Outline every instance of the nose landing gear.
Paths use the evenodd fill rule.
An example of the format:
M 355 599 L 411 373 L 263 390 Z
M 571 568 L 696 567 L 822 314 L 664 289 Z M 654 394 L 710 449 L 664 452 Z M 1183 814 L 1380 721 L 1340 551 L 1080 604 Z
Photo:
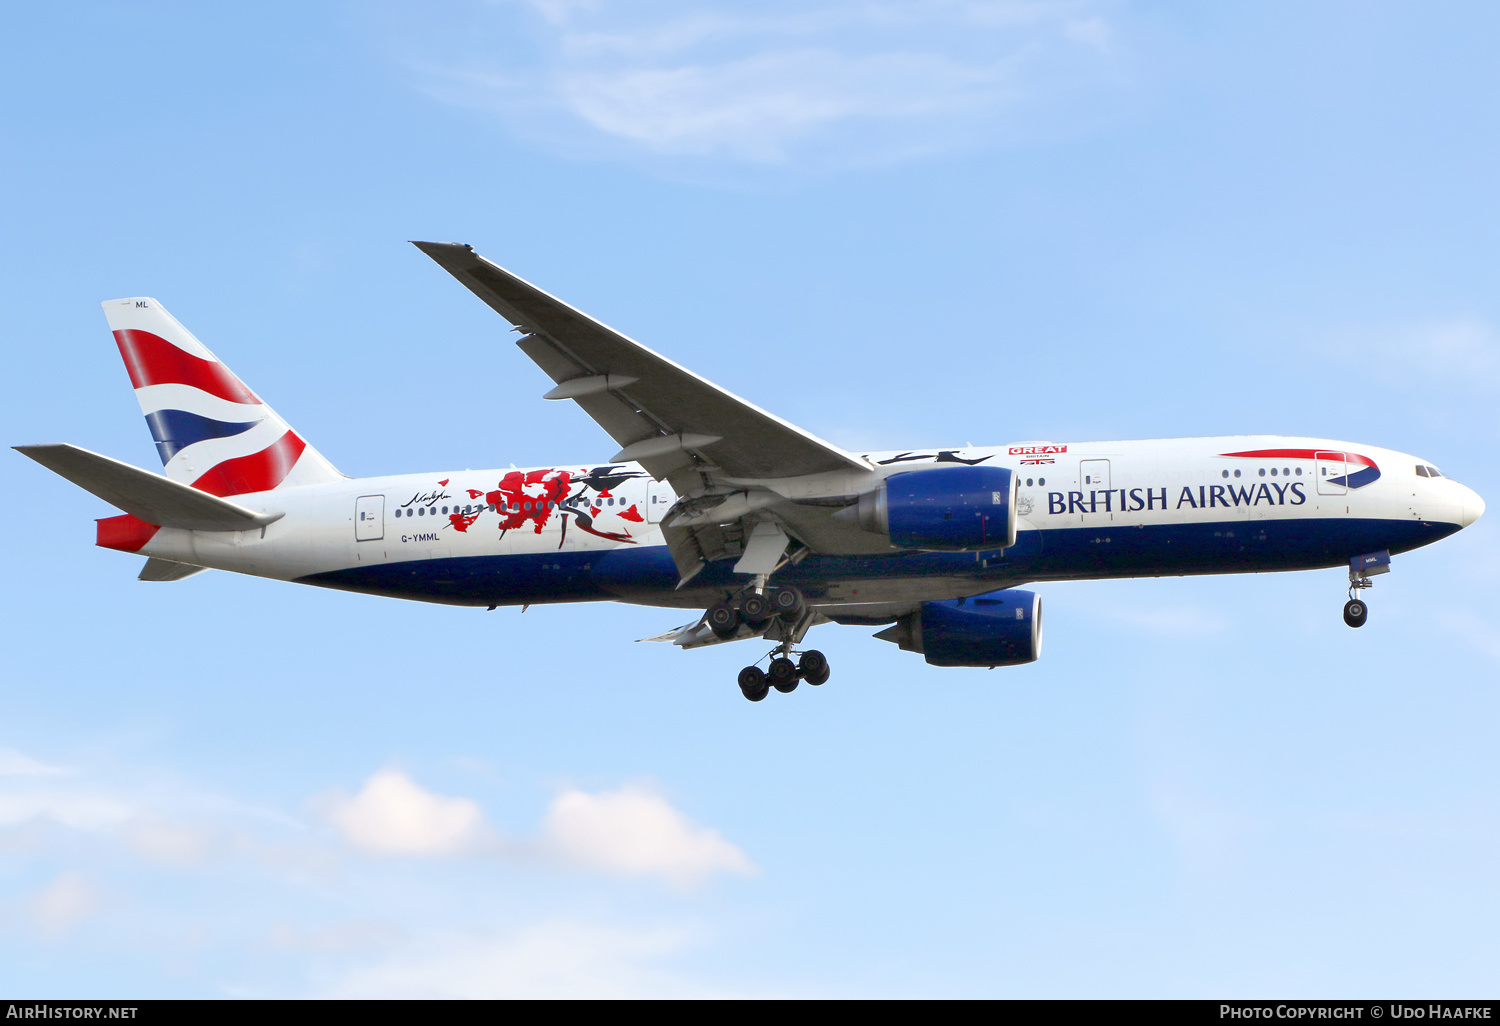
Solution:
M 1368 616 L 1368 604 L 1356 596 L 1373 585 L 1370 577 L 1389 572 L 1390 557 L 1388 551 L 1383 551 L 1350 558 L 1348 600 L 1343 609 L 1343 620 L 1350 628 L 1358 628 L 1364 625 Z

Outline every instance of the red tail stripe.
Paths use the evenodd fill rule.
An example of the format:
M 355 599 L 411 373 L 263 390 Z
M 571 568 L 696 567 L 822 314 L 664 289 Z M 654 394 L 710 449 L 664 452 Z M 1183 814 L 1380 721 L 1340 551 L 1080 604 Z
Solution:
M 156 525 L 150 524 L 128 514 L 96 520 L 96 545 L 127 552 L 138 552 L 161 529 Z
M 235 403 L 260 404 L 260 400 L 232 373 L 222 364 L 200 358 L 188 353 L 153 333 L 138 329 L 121 329 L 113 332 L 134 388 L 158 384 L 179 384 L 188 385 Z
M 212 468 L 192 483 L 193 487 L 221 497 L 269 490 L 278 486 L 292 469 L 305 448 L 305 442 L 292 431 L 288 431 L 275 442 L 261 451 L 242 457 L 226 460 Z

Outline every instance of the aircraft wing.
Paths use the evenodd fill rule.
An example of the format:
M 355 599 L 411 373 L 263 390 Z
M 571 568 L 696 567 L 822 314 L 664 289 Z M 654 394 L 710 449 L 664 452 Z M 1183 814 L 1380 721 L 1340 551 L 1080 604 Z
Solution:
M 658 479 L 684 471 L 705 470 L 716 476 L 743 479 L 792 477 L 825 472 L 870 469 L 864 461 L 741 399 L 557 299 L 476 254 L 470 246 L 450 243 L 413 243 L 503 317 L 526 333 L 517 344 L 557 385 L 544 398 L 575 400 L 621 447 L 613 462 L 638 461 Z

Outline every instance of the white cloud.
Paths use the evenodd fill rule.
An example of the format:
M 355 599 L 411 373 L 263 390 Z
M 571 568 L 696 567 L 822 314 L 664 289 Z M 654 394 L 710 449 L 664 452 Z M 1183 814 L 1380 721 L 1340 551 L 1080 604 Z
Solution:
M 34 922 L 47 935 L 57 937 L 69 931 L 72 927 L 95 911 L 99 903 L 99 896 L 94 887 L 80 874 L 68 872 L 62 874 L 32 898 L 30 909 Z
M 348 999 L 725 997 L 691 982 L 651 965 L 681 949 L 688 938 L 682 929 L 626 930 L 557 919 L 502 936 L 449 936 L 347 975 L 332 987 L 327 996 Z
M 0 747 L 0 776 L 26 776 L 26 777 L 63 775 L 68 771 L 35 760 L 14 749 Z
M 572 111 L 598 130 L 664 153 L 721 154 L 749 161 L 777 162 L 786 158 L 791 144 L 834 123 L 855 118 L 910 118 L 941 115 L 984 105 L 998 85 L 996 70 L 960 66 L 937 55 L 897 53 L 850 57 L 826 50 L 810 49 L 793 52 L 762 54 L 723 64 L 631 69 L 612 73 L 582 72 L 568 77 L 561 90 Z
M 50 789 L 0 791 L 0 827 L 24 823 L 38 819 L 48 819 L 64 826 L 80 830 L 97 830 L 116 826 L 134 815 L 134 808 L 128 803 L 110 795 L 82 788 Z
M 1093 17 L 1070 19 L 1065 23 L 1064 32 L 1068 38 L 1103 52 L 1109 52 L 1112 40 L 1112 32 L 1107 22 L 1101 17 Z
M 208 830 L 154 818 L 141 818 L 125 826 L 125 837 L 132 849 L 143 858 L 165 865 L 183 867 L 200 864 L 210 855 L 214 837 Z
M 841 163 L 885 160 L 1003 137 L 1022 108 L 1033 111 L 1113 73 L 1119 35 L 1104 13 L 1108 0 L 1054 0 L 1050 2 L 964 2 L 960 0 L 809 0 L 799 4 L 771 2 L 750 9 L 731 3 L 635 3 L 532 0 L 470 11 L 462 38 L 472 51 L 461 57 L 438 54 L 452 43 L 434 43 L 423 56 L 409 59 L 431 94 L 443 100 L 495 111 L 524 133 L 572 148 L 613 140 L 641 153 L 769 165 L 805 161 Z M 429 13 L 425 5 L 409 19 L 414 27 Z
M 366 852 L 385 855 L 454 855 L 472 851 L 484 835 L 483 816 L 478 804 L 468 799 L 439 795 L 421 788 L 402 772 L 390 769 L 375 773 L 354 797 L 336 796 L 325 801 L 324 814 L 346 842 Z
M 389 947 L 399 939 L 400 932 L 388 924 L 363 921 L 334 924 L 320 929 L 304 929 L 285 923 L 276 925 L 271 932 L 271 940 L 278 948 L 321 954 L 345 954 Z
M 656 875 L 680 886 L 692 886 L 717 871 L 753 874 L 756 868 L 739 849 L 722 838 L 719 832 L 693 824 L 657 793 L 641 786 L 628 786 L 619 790 L 593 794 L 571 789 L 558 796 L 549 808 L 543 830 L 544 849 L 573 865 L 619 875 Z

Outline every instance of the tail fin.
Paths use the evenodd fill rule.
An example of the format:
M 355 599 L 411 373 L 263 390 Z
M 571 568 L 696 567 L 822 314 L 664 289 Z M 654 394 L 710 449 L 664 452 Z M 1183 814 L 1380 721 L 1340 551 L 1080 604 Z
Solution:
M 169 478 L 221 497 L 337 480 L 343 477 L 155 300 L 140 297 L 106 301 L 103 307 Z

